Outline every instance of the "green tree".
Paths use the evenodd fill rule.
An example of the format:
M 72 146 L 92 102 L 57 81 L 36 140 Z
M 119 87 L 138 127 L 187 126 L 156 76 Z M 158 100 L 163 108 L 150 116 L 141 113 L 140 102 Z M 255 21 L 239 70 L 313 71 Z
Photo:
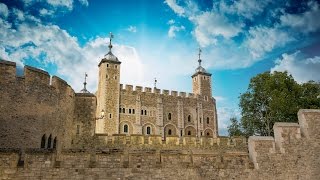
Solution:
M 229 137 L 230 136 L 242 136 L 243 134 L 241 130 L 241 126 L 236 117 L 231 117 L 230 120 L 231 123 L 230 124 L 227 128 L 228 128 Z
M 266 72 L 256 76 L 251 79 L 249 86 L 246 92 L 240 95 L 240 107 L 242 112 L 241 125 L 243 128 L 245 136 L 255 135 L 259 135 L 268 136 L 273 135 L 273 127 L 274 123 L 279 121 L 284 122 L 296 122 L 297 118 L 296 114 L 300 107 L 302 90 L 300 85 L 294 80 L 292 76 L 287 74 L 287 72 Z

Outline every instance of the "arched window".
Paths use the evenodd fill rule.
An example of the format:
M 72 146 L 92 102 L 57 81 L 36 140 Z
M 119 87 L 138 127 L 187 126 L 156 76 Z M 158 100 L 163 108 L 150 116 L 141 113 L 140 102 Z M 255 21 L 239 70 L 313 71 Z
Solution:
M 200 123 L 202 123 L 202 119 L 200 117 Z
M 123 112 L 122 111 L 122 108 L 119 108 L 119 113 Z
M 124 133 L 128 133 L 128 125 L 126 123 L 124 126 Z
M 144 109 L 144 114 L 147 115 L 147 111 L 145 110 Z
M 112 114 L 110 112 L 109 116 L 110 120 L 112 118 Z
M 147 134 L 150 135 L 151 133 L 151 129 L 148 125 L 147 130 Z
M 192 116 L 188 115 L 188 122 L 191 122 L 191 117 Z
M 168 116 L 168 120 L 171 120 L 171 113 L 169 113 Z
M 125 113 L 125 108 L 122 108 L 122 113 Z
M 48 147 L 48 149 L 51 148 L 51 144 L 52 138 L 51 133 L 48 139 L 47 149 Z
M 46 140 L 46 136 L 45 133 L 42 137 L 41 142 L 41 148 L 45 148 Z
M 141 114 L 142 116 L 144 111 L 142 110 L 141 110 Z
M 180 131 L 180 136 L 183 136 L 183 130 Z
M 168 135 L 172 135 L 172 130 L 170 128 L 168 131 Z
M 207 124 L 209 124 L 209 117 L 207 117 Z
M 129 114 L 131 114 L 131 109 L 129 109 Z
M 132 109 L 132 113 L 135 114 L 135 109 Z
M 107 64 L 107 67 L 109 67 L 109 64 Z
M 210 134 L 211 133 L 207 132 L 207 136 L 210 136 Z
M 188 135 L 191 135 L 191 131 L 188 131 Z
M 57 144 L 57 137 L 55 137 L 53 143 L 53 149 L 55 149 Z

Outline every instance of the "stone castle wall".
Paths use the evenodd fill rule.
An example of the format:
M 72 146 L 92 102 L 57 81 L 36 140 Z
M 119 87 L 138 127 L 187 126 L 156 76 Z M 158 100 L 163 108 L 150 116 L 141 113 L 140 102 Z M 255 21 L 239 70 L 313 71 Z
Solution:
M 93 136 L 95 123 L 96 99 L 94 95 L 90 94 L 83 94 L 75 93 L 73 89 L 63 80 L 55 76 L 51 78 L 49 74 L 45 71 L 28 66 L 24 66 L 24 76 L 16 76 L 16 64 L 12 62 L 0 60 L 0 148 L 39 148 L 44 145 L 44 148 L 66 148 L 83 146 L 84 141 L 88 141 L 88 138 Z M 78 126 L 80 133 L 77 134 Z
M 308 179 L 315 180 L 320 179 L 320 134 L 318 130 L 320 126 L 320 110 L 300 110 L 298 114 L 299 118 L 299 124 L 295 123 L 276 123 L 274 127 L 275 137 L 250 137 L 248 143 L 249 153 L 246 149 L 242 149 L 241 139 L 228 140 L 221 138 L 215 149 L 195 148 L 190 147 L 185 149 L 176 149 L 169 145 L 163 149 L 152 146 L 118 146 L 119 148 L 110 147 L 92 151 L 65 149 L 60 152 L 62 153 L 34 150 L 28 150 L 23 156 L 16 151 L 12 150 L 1 150 L 0 155 L 0 179 L 250 179 L 254 180 L 279 179 Z M 116 138 L 111 144 L 121 144 L 121 138 Z M 236 142 L 233 146 L 231 142 Z
M 42 137 L 45 136 L 47 148 L 50 135 L 51 137 L 51 148 L 55 137 L 57 143 L 66 142 L 63 146 L 66 147 L 70 147 L 70 140 L 64 138 L 70 137 L 67 128 L 70 127 L 73 118 L 74 102 L 75 97 L 72 88 L 63 80 L 55 76 L 53 76 L 51 80 L 48 73 L 42 70 L 27 66 L 24 67 L 24 76 L 20 77 L 16 76 L 16 63 L 5 61 L 0 61 L 0 147 L 21 148 L 35 148 L 41 146 Z
M 215 98 L 210 98 L 204 99 L 204 97 L 199 95 L 195 95 L 189 92 L 188 97 L 185 92 L 171 91 L 169 94 L 169 90 L 152 89 L 147 87 L 136 86 L 134 90 L 132 85 L 126 85 L 125 89 L 121 83 L 120 88 L 121 92 L 120 95 L 120 104 L 119 108 L 120 118 L 120 133 L 124 133 L 124 125 L 129 125 L 129 134 L 147 134 L 147 127 L 151 128 L 151 134 L 154 135 L 168 136 L 170 130 L 172 136 L 199 136 L 217 137 L 217 123 Z M 187 134 L 190 130 L 191 134 Z

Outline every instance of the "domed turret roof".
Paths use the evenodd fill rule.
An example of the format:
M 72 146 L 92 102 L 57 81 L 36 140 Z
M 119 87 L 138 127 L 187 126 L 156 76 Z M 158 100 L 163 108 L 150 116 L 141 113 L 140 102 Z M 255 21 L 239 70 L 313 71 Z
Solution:
M 203 74 L 209 76 L 211 76 L 211 74 L 206 71 L 205 68 L 202 67 L 201 64 L 202 61 L 200 57 L 201 53 L 201 49 L 199 47 L 199 55 L 198 53 L 199 57 L 198 62 L 199 64 L 197 68 L 195 69 L 195 73 L 191 76 L 193 77 L 199 74 Z
M 118 59 L 112 52 L 111 50 L 112 48 L 113 47 L 111 42 L 112 42 L 113 35 L 114 34 L 110 33 L 109 43 L 108 48 L 109 46 L 109 50 L 107 54 L 105 54 L 98 66 L 100 66 L 102 63 L 107 62 L 112 63 L 121 64 L 121 63 Z

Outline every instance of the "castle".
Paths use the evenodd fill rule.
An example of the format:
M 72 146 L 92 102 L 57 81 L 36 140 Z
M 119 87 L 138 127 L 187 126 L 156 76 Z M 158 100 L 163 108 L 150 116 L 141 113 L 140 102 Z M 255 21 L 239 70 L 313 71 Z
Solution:
M 253 179 L 320 179 L 320 134 L 318 130 L 320 126 L 320 110 L 299 110 L 298 115 L 299 123 L 275 123 L 274 128 L 274 137 L 265 137 L 253 136 L 248 139 L 241 137 L 227 137 L 219 136 L 217 130 L 217 117 L 215 100 L 212 96 L 211 74 L 206 71 L 201 65 L 201 60 L 199 55 L 199 65 L 192 77 L 192 93 L 177 92 L 160 89 L 128 85 L 124 89 L 120 82 L 120 67 L 121 63 L 112 52 L 112 44 L 110 38 L 109 51 L 99 63 L 99 82 L 97 91 L 94 95 L 86 89 L 86 80 L 82 91 L 77 93 L 63 80 L 56 76 L 51 77 L 47 72 L 30 66 L 24 66 L 24 76 L 16 76 L 16 63 L 0 60 L 0 179 Z

